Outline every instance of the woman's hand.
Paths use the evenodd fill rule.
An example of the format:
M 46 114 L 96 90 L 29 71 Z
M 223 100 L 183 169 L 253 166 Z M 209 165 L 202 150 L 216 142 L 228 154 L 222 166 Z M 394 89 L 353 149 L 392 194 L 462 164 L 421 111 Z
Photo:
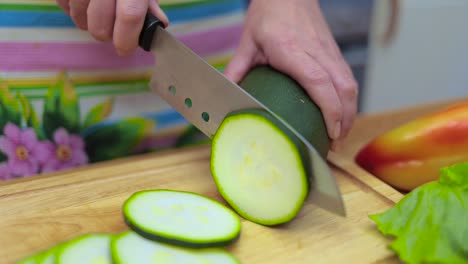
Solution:
M 357 84 L 349 67 L 340 52 L 322 14 L 317 0 L 252 0 L 248 11 L 244 30 L 240 45 L 225 71 L 225 75 L 235 82 L 239 82 L 252 66 L 259 64 L 267 64 L 289 75 L 300 83 L 323 112 L 329 135 L 333 140 L 332 150 L 336 147 L 337 142 L 348 134 L 357 110 Z
M 102 41 L 112 41 L 119 55 L 128 55 L 132 53 L 137 49 L 139 36 L 148 9 L 167 26 L 169 22 L 167 17 L 160 7 L 157 0 L 57 0 L 58 3 L 72 19 L 78 28 L 89 31 L 95 39 Z

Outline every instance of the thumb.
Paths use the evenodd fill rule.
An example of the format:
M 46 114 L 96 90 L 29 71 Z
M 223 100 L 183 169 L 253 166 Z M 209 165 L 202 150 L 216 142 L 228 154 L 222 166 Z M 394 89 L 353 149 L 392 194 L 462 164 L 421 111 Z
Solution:
M 226 67 L 224 73 L 227 78 L 236 83 L 240 82 L 244 76 L 254 64 L 254 59 L 257 53 L 257 49 L 253 41 L 249 37 L 244 37 L 241 41 L 239 46 L 235 52 L 231 60 Z
M 163 11 L 159 5 L 159 1 L 157 0 L 150 0 L 149 3 L 149 8 L 152 14 L 158 18 L 164 24 L 166 28 L 169 26 L 169 20 L 167 16 L 164 11 Z

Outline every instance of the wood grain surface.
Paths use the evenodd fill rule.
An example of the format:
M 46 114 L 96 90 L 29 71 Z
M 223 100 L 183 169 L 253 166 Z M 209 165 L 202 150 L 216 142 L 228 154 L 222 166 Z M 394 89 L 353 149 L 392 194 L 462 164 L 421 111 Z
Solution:
M 0 249 L 1 263 L 13 263 L 20 258 L 85 233 L 118 233 L 128 229 L 122 219 L 121 206 L 127 197 L 137 190 L 160 188 L 165 188 L 197 192 L 222 201 L 213 182 L 209 169 L 209 147 L 199 147 L 178 151 L 173 151 L 104 163 L 77 170 L 37 177 L 33 180 L 22 180 L 14 183 L 4 184 L 0 188 Z M 343 193 L 348 213 L 346 218 L 340 217 L 318 208 L 309 201 L 294 221 L 289 224 L 275 228 L 265 227 L 243 220 L 241 238 L 227 249 L 245 263 L 400 263 L 397 257 L 386 248 L 390 241 L 378 233 L 373 223 L 366 215 L 387 209 L 395 203 L 381 195 L 348 174 L 333 169 Z
M 223 202 L 213 182 L 209 169 L 210 146 L 203 146 L 150 154 L 91 165 L 87 167 L 58 173 L 0 183 L 0 263 L 14 263 L 19 259 L 85 233 L 119 233 L 128 229 L 122 218 L 121 205 L 133 192 L 146 189 L 164 188 L 197 192 Z M 401 263 L 397 256 L 387 248 L 391 240 L 381 235 L 367 215 L 388 209 L 404 196 L 371 175 L 356 168 L 352 158 L 359 148 L 374 136 L 413 118 L 445 106 L 447 103 L 419 107 L 391 113 L 359 117 L 348 139 L 340 152 L 330 154 L 331 167 L 343 194 L 347 213 L 347 217 L 341 217 L 320 209 L 309 199 L 296 219 L 289 224 L 274 228 L 262 226 L 243 220 L 240 239 L 227 249 L 237 256 L 244 263 L 254 264 L 271 263 L 360 263 Z

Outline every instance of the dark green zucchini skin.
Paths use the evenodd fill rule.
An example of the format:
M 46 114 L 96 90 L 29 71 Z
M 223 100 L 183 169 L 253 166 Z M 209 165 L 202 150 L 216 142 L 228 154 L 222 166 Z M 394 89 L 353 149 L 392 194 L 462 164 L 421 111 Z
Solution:
M 221 241 L 215 242 L 192 242 L 175 239 L 164 237 L 166 236 L 160 236 L 153 233 L 147 232 L 143 230 L 136 225 L 127 218 L 126 218 L 124 214 L 124 220 L 127 226 L 133 231 L 139 235 L 147 239 L 177 246 L 198 249 L 216 247 L 224 247 L 230 245 L 238 240 L 240 236 L 240 232 L 234 237 L 228 240 Z
M 320 109 L 310 98 L 304 89 L 293 79 L 287 75 L 269 66 L 257 66 L 250 70 L 239 84 L 242 88 L 262 103 L 285 121 L 301 134 L 317 151 L 325 160 L 330 146 L 330 139 L 328 135 L 323 115 Z

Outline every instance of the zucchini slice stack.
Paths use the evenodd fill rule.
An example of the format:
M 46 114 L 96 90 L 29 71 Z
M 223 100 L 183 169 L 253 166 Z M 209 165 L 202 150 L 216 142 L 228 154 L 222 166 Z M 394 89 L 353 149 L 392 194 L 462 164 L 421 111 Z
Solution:
M 49 249 L 19 261 L 20 264 L 114 264 L 143 264 L 158 263 L 173 264 L 182 263 L 205 264 L 209 263 L 224 264 L 240 264 L 240 261 L 223 247 L 231 244 L 240 237 L 241 225 L 240 218 L 230 209 L 216 200 L 190 192 L 173 190 L 158 189 L 134 192 L 123 204 L 123 218 L 129 229 L 119 234 L 103 234 L 99 233 L 85 234 L 65 242 L 60 243 Z

